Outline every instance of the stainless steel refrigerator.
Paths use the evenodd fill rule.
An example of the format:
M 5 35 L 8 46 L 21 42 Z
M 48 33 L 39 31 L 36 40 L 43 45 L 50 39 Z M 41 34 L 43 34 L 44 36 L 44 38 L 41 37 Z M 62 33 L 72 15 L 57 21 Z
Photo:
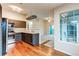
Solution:
M 2 18 L 1 26 L 2 36 L 2 55 L 5 55 L 6 53 L 6 37 L 7 25 L 7 19 L 6 18 Z
M 0 4 L 0 56 L 3 55 L 7 54 L 6 53 L 6 37 L 7 25 L 7 19 L 6 18 L 2 18 L 2 6 Z
M 2 31 L 1 27 L 2 17 L 2 8 L 0 4 L 0 57 L 2 54 Z

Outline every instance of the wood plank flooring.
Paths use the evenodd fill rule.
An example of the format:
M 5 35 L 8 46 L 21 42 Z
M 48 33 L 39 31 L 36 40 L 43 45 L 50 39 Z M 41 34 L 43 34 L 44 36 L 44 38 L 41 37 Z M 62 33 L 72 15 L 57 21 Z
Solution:
M 37 46 L 33 46 L 29 44 L 22 41 L 18 41 L 20 42 L 16 42 L 14 46 L 15 47 L 13 47 L 9 50 L 8 51 L 6 55 L 4 56 L 68 56 L 68 55 L 61 52 L 57 51 L 52 48 L 46 47 L 48 46 L 41 45 Z

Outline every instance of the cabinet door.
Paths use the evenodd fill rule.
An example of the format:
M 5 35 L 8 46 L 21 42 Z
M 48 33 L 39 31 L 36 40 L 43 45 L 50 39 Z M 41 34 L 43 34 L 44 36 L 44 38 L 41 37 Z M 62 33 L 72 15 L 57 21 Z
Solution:
M 23 34 L 22 32 L 22 41 L 25 41 L 26 40 L 25 36 L 26 37 L 24 32 Z
M 26 22 L 24 21 L 12 20 L 8 19 L 8 23 L 14 23 L 15 24 L 15 28 L 26 28 Z
M 28 42 L 32 44 L 32 34 L 28 34 Z
M 15 38 L 17 42 L 18 41 L 22 39 L 22 35 L 20 34 L 15 34 Z
M 26 42 L 32 44 L 32 35 L 27 33 L 26 34 Z
M 24 21 L 16 21 L 18 20 L 14 21 L 15 23 L 15 28 L 26 28 L 26 22 Z
M 33 35 L 32 44 L 35 45 L 39 45 L 39 34 L 35 34 Z

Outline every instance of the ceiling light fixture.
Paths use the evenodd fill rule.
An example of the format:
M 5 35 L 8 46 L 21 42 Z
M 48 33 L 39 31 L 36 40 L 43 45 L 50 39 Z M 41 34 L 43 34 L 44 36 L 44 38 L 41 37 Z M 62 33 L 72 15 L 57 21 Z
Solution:
M 14 11 L 20 12 L 24 10 L 19 7 L 14 5 L 9 5 L 10 8 Z

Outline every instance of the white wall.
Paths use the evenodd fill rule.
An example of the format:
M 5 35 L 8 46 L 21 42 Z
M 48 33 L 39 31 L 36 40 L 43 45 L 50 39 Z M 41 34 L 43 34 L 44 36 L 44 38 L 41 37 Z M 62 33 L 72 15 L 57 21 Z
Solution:
M 10 19 L 19 20 L 25 20 L 25 17 L 22 15 L 16 12 L 9 10 L 2 8 L 2 17 L 5 17 Z
M 49 35 L 49 25 L 50 23 L 46 20 L 44 20 L 44 33 L 45 35 Z
M 54 9 L 54 30 L 55 30 L 54 34 L 55 32 L 54 37 L 55 38 L 54 45 L 55 49 L 68 54 L 71 55 L 79 55 L 79 52 L 78 54 L 79 50 L 79 44 L 77 43 L 73 43 L 65 42 L 60 40 L 60 18 L 59 17 L 60 13 L 69 11 L 77 9 L 79 9 L 79 4 L 65 4 L 61 6 Z

